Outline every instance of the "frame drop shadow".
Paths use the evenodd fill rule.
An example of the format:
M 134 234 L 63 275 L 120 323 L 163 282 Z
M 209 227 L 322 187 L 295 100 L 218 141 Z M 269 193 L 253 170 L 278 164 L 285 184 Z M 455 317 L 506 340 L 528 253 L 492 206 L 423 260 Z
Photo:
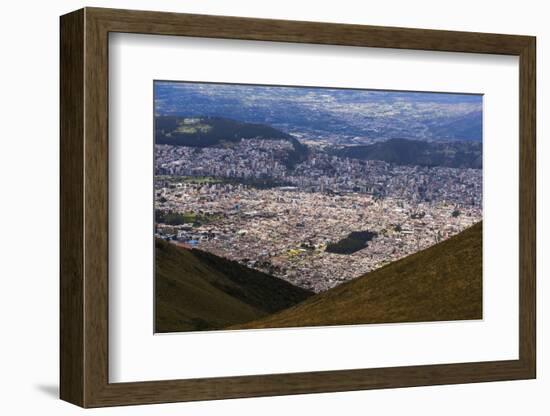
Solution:
M 59 386 L 56 384 L 37 384 L 39 385 L 35 385 L 35 389 L 44 394 L 51 397 L 52 398 L 58 399 L 59 397 Z

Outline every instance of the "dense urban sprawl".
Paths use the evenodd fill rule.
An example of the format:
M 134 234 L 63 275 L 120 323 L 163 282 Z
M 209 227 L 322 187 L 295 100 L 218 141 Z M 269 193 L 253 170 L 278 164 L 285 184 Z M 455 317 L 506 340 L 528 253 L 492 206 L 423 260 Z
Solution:
M 482 220 L 482 171 L 478 169 L 408 166 L 399 166 L 380 161 L 366 161 L 337 157 L 314 146 L 305 159 L 291 167 L 285 161 L 294 148 L 290 142 L 283 140 L 250 139 L 222 146 L 199 148 L 195 147 L 155 145 L 155 186 L 156 236 L 231 259 L 282 278 L 294 284 L 320 292 L 439 242 Z M 326 251 L 327 244 L 337 242 L 356 231 L 369 231 L 377 234 L 364 248 L 349 254 L 336 254 Z

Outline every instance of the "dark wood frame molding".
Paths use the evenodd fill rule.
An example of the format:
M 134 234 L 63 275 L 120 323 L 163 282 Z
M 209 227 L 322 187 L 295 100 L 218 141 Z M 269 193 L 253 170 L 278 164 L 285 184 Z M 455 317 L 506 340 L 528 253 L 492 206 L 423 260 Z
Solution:
M 61 80 L 60 103 L 61 154 L 60 277 L 60 395 L 62 399 L 83 407 L 92 407 L 327 392 L 536 378 L 535 230 L 536 212 L 535 144 L 536 112 L 536 38 L 523 36 L 275 20 L 92 8 L 85 8 L 63 16 L 60 20 L 61 37 L 60 50 Z M 358 46 L 511 55 L 520 56 L 520 139 L 518 146 L 520 157 L 520 194 L 519 360 L 298 373 L 126 383 L 109 383 L 108 371 L 108 37 L 109 32 L 117 32 Z

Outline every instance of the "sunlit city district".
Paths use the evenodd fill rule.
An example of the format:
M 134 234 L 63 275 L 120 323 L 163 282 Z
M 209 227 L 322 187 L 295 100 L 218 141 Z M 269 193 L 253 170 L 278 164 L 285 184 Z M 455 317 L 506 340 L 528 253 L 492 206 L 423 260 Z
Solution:
M 482 217 L 482 169 L 475 169 L 397 165 L 375 160 L 359 160 L 335 156 L 313 146 L 305 160 L 290 168 L 284 162 L 284 156 L 292 150 L 292 144 L 282 140 L 248 139 L 225 146 L 199 148 L 195 147 L 163 145 L 155 145 L 155 214 L 166 217 L 155 224 L 155 235 L 181 245 L 205 250 L 284 279 L 296 285 L 319 292 L 440 242 L 480 221 Z M 328 246 L 357 231 L 368 231 L 373 234 L 365 247 L 347 254 L 339 254 L 327 251 Z

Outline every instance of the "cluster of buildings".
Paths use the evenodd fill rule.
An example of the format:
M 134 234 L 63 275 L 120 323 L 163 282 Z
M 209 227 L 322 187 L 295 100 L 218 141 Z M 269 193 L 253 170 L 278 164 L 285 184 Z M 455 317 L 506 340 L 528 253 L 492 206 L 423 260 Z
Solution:
M 451 203 L 470 205 L 481 207 L 482 187 L 482 171 L 478 169 L 460 169 L 456 168 L 395 165 L 383 161 L 369 160 L 368 161 L 338 157 L 318 150 L 286 176 L 286 180 L 290 183 L 313 192 L 321 192 L 329 190 L 337 192 L 355 192 L 364 193 L 379 197 L 399 198 L 409 201 L 420 202 L 445 201 Z
M 306 186 L 285 186 L 260 189 L 233 182 L 173 176 L 157 176 L 155 180 L 155 210 L 185 213 L 212 220 L 171 225 L 167 224 L 156 224 L 156 236 L 211 252 L 284 279 L 296 285 L 318 292 L 322 291 L 437 243 L 459 232 L 481 220 L 482 214 L 480 204 L 458 203 L 460 189 L 465 189 L 461 200 L 469 200 L 469 188 L 457 186 L 452 201 L 442 198 L 428 201 L 412 197 L 406 192 L 382 197 L 359 191 L 349 190 L 345 192 L 324 191 L 313 192 Z M 353 231 L 374 231 L 378 235 L 363 249 L 349 255 L 329 253 L 324 250 L 328 243 L 339 241 Z M 405 167 L 403 175 L 388 182 L 396 189 L 425 180 L 419 171 L 417 179 Z M 456 183 L 462 180 L 458 171 L 455 177 Z M 374 164 L 382 173 L 385 167 Z M 317 161 L 310 161 L 313 167 Z
M 295 150 L 290 142 L 283 140 L 255 140 L 245 140 L 222 147 L 195 148 L 179 146 L 157 145 L 155 152 L 156 163 L 155 170 L 157 175 L 202 176 L 239 180 L 261 179 L 273 181 L 274 184 L 286 184 L 308 192 L 361 193 L 383 198 L 397 198 L 418 203 L 439 201 L 482 208 L 482 171 L 478 169 L 468 169 L 393 165 L 382 161 L 368 161 L 338 157 L 318 148 L 310 151 L 309 155 L 301 162 L 290 168 L 284 159 Z
M 284 178 L 287 173 L 287 168 L 282 162 L 287 155 L 294 150 L 293 145 L 287 140 L 269 140 L 251 139 L 241 141 L 237 143 L 228 143 L 224 146 L 218 147 L 207 147 L 203 148 L 165 145 L 155 145 L 155 175 L 204 176 L 244 179 L 265 178 Z

